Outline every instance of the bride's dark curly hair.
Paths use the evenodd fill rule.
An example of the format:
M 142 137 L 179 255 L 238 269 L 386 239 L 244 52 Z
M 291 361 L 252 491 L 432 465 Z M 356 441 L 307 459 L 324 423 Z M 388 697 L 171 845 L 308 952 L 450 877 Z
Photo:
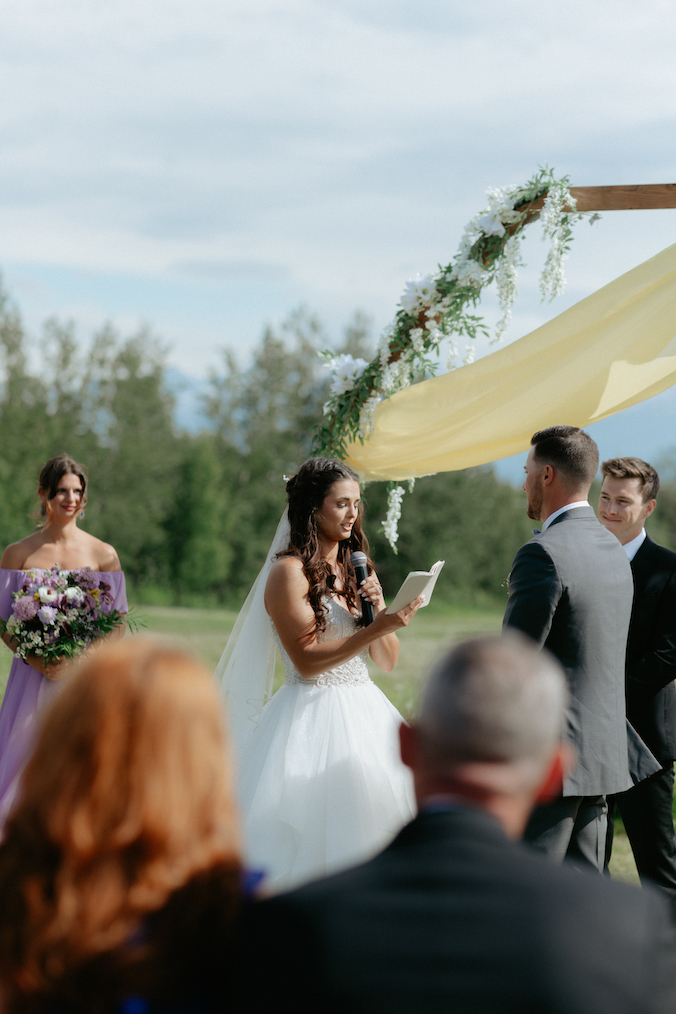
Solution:
M 316 634 L 326 629 L 326 608 L 321 601 L 333 587 L 334 575 L 321 553 L 316 512 L 321 507 L 333 484 L 338 481 L 351 480 L 359 482 L 358 475 L 342 462 L 334 459 L 315 457 L 306 461 L 286 485 L 290 531 L 289 548 L 277 555 L 298 557 L 302 562 L 304 573 L 309 583 L 308 597 L 315 615 L 315 627 L 311 633 Z M 369 556 L 369 545 L 362 528 L 364 505 L 360 503 L 350 538 L 339 542 L 337 563 L 343 569 L 346 605 L 352 611 L 360 612 L 360 601 L 355 593 L 355 573 L 350 561 L 351 552 L 360 551 L 367 555 L 369 574 L 374 568 Z

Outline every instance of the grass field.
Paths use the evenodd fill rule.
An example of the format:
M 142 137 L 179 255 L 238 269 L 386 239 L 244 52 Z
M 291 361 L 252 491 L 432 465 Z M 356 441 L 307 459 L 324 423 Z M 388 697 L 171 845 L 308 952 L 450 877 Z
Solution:
M 500 631 L 502 609 L 478 608 L 433 603 L 419 612 L 409 627 L 400 632 L 401 649 L 399 664 L 393 673 L 387 675 L 371 665 L 371 674 L 374 680 L 405 717 L 414 716 L 423 682 L 435 658 L 450 645 L 469 636 Z M 194 653 L 211 671 L 215 668 L 236 618 L 236 612 L 221 610 L 178 608 L 142 606 L 134 610 L 135 615 L 146 624 L 141 633 L 150 633 Z M 622 826 L 617 823 L 611 871 L 614 877 L 635 883 L 638 879 L 630 848 Z M 4 689 L 11 662 L 10 651 L 0 653 L 0 690 Z M 280 685 L 284 677 L 281 662 L 278 658 L 275 685 Z

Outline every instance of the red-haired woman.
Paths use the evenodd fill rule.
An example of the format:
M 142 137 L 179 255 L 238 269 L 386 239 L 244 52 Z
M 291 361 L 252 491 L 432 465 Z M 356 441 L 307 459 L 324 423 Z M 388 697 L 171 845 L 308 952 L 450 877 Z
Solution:
M 43 522 L 35 533 L 6 548 L 0 560 L 0 617 L 7 621 L 12 608 L 12 593 L 21 587 L 27 570 L 48 570 L 57 564 L 61 569 L 75 570 L 87 568 L 108 573 L 114 609 L 127 612 L 124 575 L 114 548 L 78 528 L 78 517 L 82 516 L 87 502 L 87 477 L 84 468 L 67 455 L 60 455 L 46 462 L 40 473 L 38 488 Z M 47 665 L 34 655 L 25 662 L 18 658 L 14 659 L 0 713 L 0 828 L 15 798 L 22 769 L 34 739 L 36 715 L 55 692 L 66 669 L 63 663 Z M 10 648 L 14 647 L 10 633 L 5 633 L 2 638 Z M 109 636 L 115 637 L 122 633 L 121 628 Z
M 7 1014 L 30 1012 L 106 1014 L 124 1010 L 225 1011 L 229 943 L 237 910 L 241 876 L 238 823 L 218 693 L 209 673 L 191 657 L 141 637 L 95 648 L 45 712 L 37 744 L 23 774 L 21 796 L 8 821 L 0 853 L 0 985 Z

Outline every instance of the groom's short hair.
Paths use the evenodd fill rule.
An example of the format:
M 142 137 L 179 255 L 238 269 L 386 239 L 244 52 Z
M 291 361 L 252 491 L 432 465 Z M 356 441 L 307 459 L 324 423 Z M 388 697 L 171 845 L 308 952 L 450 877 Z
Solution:
M 535 460 L 543 465 L 548 464 L 559 471 L 566 484 L 573 489 L 581 489 L 590 486 L 598 470 L 599 460 L 598 448 L 594 440 L 579 427 L 559 425 L 546 428 L 535 433 L 531 439 Z
M 416 727 L 427 752 L 444 767 L 474 762 L 528 765 L 537 780 L 541 768 L 562 738 L 569 695 L 565 673 L 555 657 L 520 632 L 509 630 L 501 635 L 468 640 L 458 645 L 439 660 L 428 681 Z

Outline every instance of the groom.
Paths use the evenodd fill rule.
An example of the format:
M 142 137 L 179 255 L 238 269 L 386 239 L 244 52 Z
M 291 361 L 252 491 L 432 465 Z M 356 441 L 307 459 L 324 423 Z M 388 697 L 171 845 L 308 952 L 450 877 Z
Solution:
M 583 430 L 570 426 L 553 426 L 534 434 L 525 468 L 528 517 L 543 523 L 541 531 L 517 553 L 510 577 L 510 593 L 503 627 L 520 629 L 559 659 L 566 673 L 571 695 L 567 737 L 577 751 L 577 767 L 565 777 L 562 796 L 532 813 L 524 838 L 555 861 L 570 859 L 577 867 L 603 871 L 607 819 L 606 794 L 624 791 L 636 782 L 660 767 L 626 722 L 624 683 L 625 650 L 632 605 L 633 585 L 630 564 L 618 541 L 599 523 L 587 498 L 599 461 L 597 445 Z

